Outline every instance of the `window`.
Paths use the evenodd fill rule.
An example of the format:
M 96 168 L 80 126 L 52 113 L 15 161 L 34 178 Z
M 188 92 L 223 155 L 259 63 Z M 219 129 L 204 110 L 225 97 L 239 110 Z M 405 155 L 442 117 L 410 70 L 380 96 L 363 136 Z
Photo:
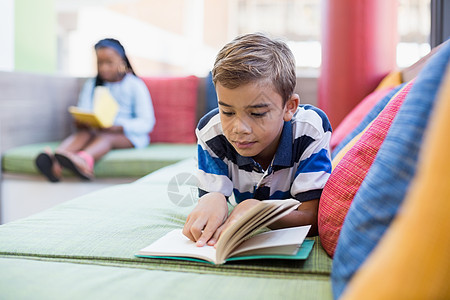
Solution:
M 58 63 L 60 71 L 72 75 L 84 76 L 95 74 L 95 59 L 92 47 L 97 40 L 108 36 L 117 38 L 123 43 L 138 74 L 143 75 L 181 75 L 192 74 L 204 77 L 212 67 L 216 55 L 222 46 L 237 35 L 252 32 L 264 32 L 272 36 L 284 38 L 295 55 L 299 74 L 317 76 L 321 63 L 321 0 L 170 0 L 166 1 L 148 0 L 127 1 L 123 0 L 104 0 L 99 2 L 70 0 L 55 0 L 58 18 Z M 402 68 L 412 64 L 430 51 L 430 0 L 398 0 L 398 28 L 397 65 Z M 447 0 L 431 0 L 444 5 Z
M 321 25 L 321 1 L 313 0 L 285 0 L 281 1 L 259 0 L 238 0 L 237 34 L 259 31 L 265 32 L 275 36 L 285 37 L 296 58 L 297 67 L 302 70 L 313 70 L 320 67 L 321 61 L 320 29 Z M 401 68 L 411 65 L 430 51 L 429 39 L 430 27 L 430 0 L 398 0 L 398 31 L 399 35 L 397 49 L 397 65 Z

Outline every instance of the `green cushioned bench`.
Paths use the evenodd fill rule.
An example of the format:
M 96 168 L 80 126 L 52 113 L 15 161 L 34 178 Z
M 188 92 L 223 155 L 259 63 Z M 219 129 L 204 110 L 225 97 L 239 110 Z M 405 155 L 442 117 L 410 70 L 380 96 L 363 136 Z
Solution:
M 195 262 L 137 258 L 134 254 L 172 229 L 182 227 L 188 213 L 192 210 L 194 203 L 190 206 L 180 206 L 172 201 L 169 193 L 171 178 L 177 174 L 194 172 L 195 159 L 161 169 L 134 183 L 118 185 L 87 194 L 30 217 L 0 226 L 0 292 L 2 299 L 25 298 L 42 299 L 55 298 L 59 295 L 69 298 L 112 298 L 125 299 L 141 297 L 160 299 L 229 299 L 241 298 L 254 299 L 332 299 L 330 280 L 331 261 L 322 248 L 317 237 L 311 256 L 305 261 L 282 261 L 266 260 L 228 263 L 219 266 Z
M 108 153 L 99 161 L 95 164 L 95 176 L 99 178 L 126 177 L 138 178 L 161 168 L 172 164 L 187 158 L 195 157 L 196 153 L 196 144 L 180 144 L 156 143 L 141 149 L 123 149 L 113 150 Z M 39 174 L 34 162 L 36 157 L 47 145 L 54 150 L 59 142 L 51 142 L 49 143 L 40 143 L 27 145 L 14 148 L 7 151 L 2 155 L 2 164 L 3 172 L 7 173 L 22 174 Z M 64 175 L 71 175 L 65 171 Z

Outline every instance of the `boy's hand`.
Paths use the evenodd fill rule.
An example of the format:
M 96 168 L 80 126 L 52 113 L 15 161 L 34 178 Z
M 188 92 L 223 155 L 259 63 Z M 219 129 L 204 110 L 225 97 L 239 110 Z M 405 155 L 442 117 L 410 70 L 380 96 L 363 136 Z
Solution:
M 230 226 L 235 223 L 238 219 L 242 217 L 243 214 L 256 205 L 260 202 L 260 200 L 252 199 L 248 199 L 238 204 L 233 210 L 223 225 L 218 228 L 208 244 L 212 245 L 216 245 L 216 243 L 221 234 L 225 230 Z
M 208 242 L 209 245 L 213 245 L 215 240 L 210 241 L 217 230 L 223 223 L 226 219 L 228 214 L 228 208 L 225 196 L 221 193 L 213 192 L 200 197 L 199 202 L 192 212 L 188 216 L 183 230 L 183 234 L 196 243 L 197 246 L 202 247 Z
M 291 227 L 308 225 L 312 225 L 312 226 L 307 236 L 314 236 L 318 234 L 317 225 L 318 213 L 319 199 L 316 199 L 305 202 L 302 202 L 298 209 L 293 211 L 289 214 L 273 223 L 268 227 L 271 229 L 275 229 Z

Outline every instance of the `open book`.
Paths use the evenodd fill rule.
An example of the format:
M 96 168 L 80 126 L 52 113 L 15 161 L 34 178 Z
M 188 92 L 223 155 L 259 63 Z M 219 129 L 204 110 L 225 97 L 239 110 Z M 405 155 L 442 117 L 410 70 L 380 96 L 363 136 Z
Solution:
M 118 112 L 119 106 L 117 102 L 113 97 L 110 92 L 108 88 L 103 86 L 97 86 L 94 91 L 93 102 L 93 110 L 89 111 L 83 110 L 75 106 L 69 106 L 69 112 L 73 115 L 74 119 L 81 123 L 86 124 L 92 127 L 97 128 L 107 128 L 112 126 L 114 122 L 116 116 Z
M 175 229 L 140 251 L 135 255 L 139 257 L 162 258 L 203 261 L 221 265 L 227 261 L 269 258 L 276 259 L 306 259 L 311 251 L 314 242 L 310 240 L 304 241 L 311 226 L 304 226 L 281 229 L 255 234 L 257 232 L 296 209 L 300 204 L 297 200 L 291 199 L 284 200 L 270 200 L 262 201 L 245 213 L 239 220 L 222 232 L 216 247 L 206 245 L 198 248 L 195 243 L 182 234 L 182 229 Z

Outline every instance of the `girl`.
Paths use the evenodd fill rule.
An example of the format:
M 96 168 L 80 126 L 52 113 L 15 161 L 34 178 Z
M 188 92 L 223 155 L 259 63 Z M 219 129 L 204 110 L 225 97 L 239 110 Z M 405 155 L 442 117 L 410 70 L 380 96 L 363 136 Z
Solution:
M 96 129 L 90 127 L 85 124 L 75 123 L 77 131 L 62 142 L 57 148 L 54 154 L 48 149 L 38 155 L 35 161 L 37 169 L 52 182 L 58 182 L 61 177 L 61 167 L 67 168 L 82 179 L 89 180 L 93 178 L 94 163 L 102 157 L 112 149 L 146 147 L 149 143 L 149 135 L 155 123 L 154 113 L 150 95 L 146 86 L 142 80 L 136 76 L 125 53 L 124 48 L 118 40 L 108 38 L 99 41 L 95 46 L 97 62 L 98 75 L 85 83 L 79 97 L 78 107 L 85 110 L 92 110 L 93 100 L 93 91 L 96 86 L 106 86 L 119 105 L 119 111 L 114 122 L 114 125 L 108 128 Z

